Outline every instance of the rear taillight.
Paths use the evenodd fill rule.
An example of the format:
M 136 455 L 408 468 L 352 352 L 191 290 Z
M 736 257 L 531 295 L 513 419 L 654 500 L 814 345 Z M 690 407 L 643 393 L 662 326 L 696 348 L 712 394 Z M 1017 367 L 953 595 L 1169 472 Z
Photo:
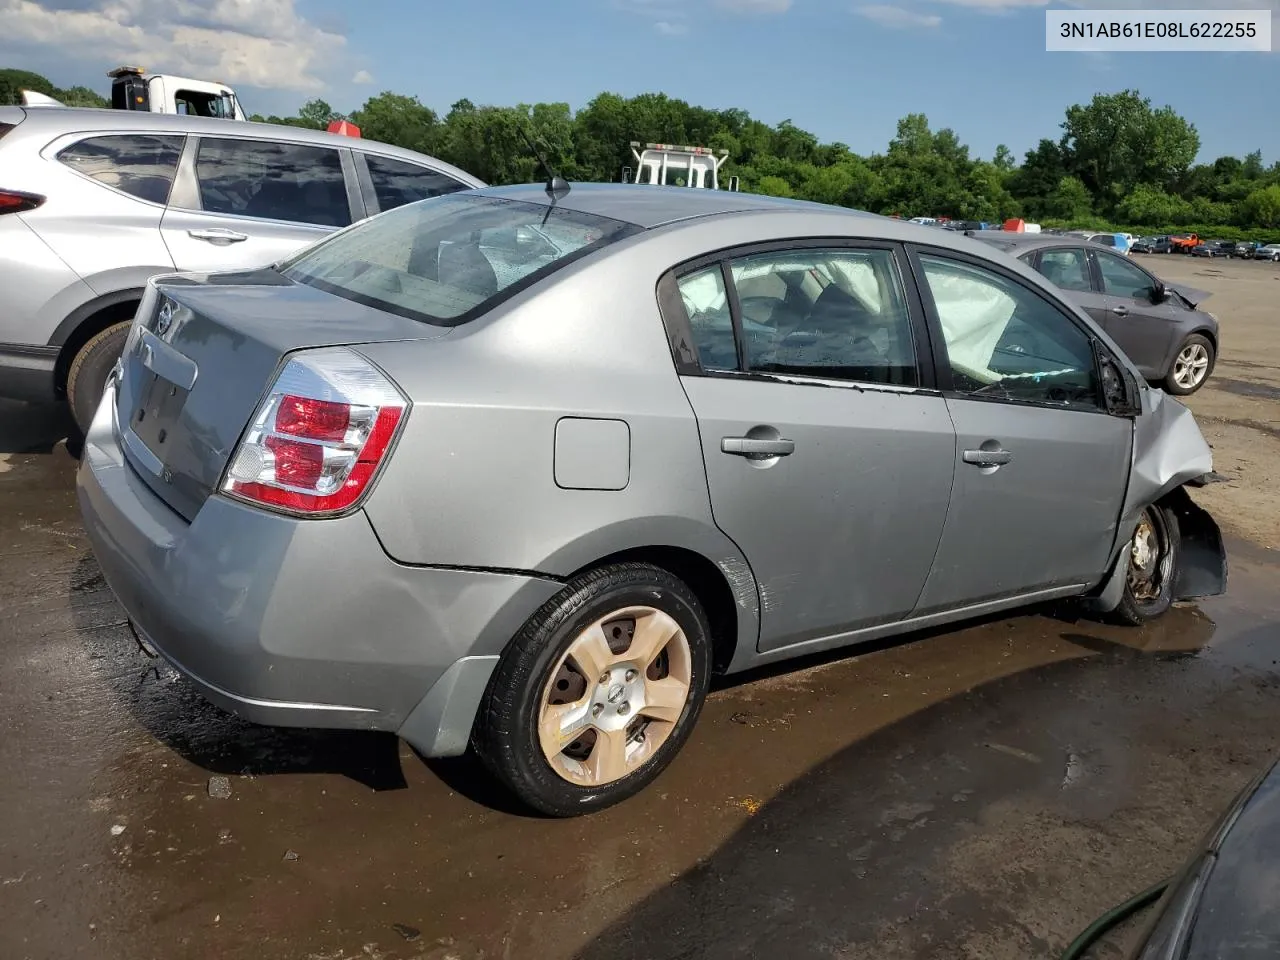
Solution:
M 0 215 L 10 213 L 20 213 L 35 209 L 44 203 L 45 197 L 35 194 L 0 189 Z
M 233 454 L 221 487 L 223 493 L 241 500 L 298 514 L 329 515 L 351 509 L 362 499 L 399 432 L 409 403 L 392 383 L 372 364 L 346 348 L 330 348 L 300 353 L 287 362 Z

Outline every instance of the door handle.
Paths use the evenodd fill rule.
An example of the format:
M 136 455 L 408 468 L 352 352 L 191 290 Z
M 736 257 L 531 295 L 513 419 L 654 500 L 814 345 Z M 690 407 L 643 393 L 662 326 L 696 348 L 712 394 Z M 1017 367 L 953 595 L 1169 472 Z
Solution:
M 748 437 L 723 437 L 721 444 L 721 451 L 727 454 L 762 459 L 774 457 L 788 456 L 794 452 L 795 442 L 788 439 L 764 439 Z
M 1013 458 L 1012 453 L 1004 449 L 990 450 L 977 449 L 979 450 L 964 450 L 963 459 L 965 463 L 981 467 L 996 467 L 1010 463 Z
M 1127 316 L 1130 312 L 1128 308 L 1122 305 L 1112 307 L 1112 312 L 1120 316 Z
M 248 239 L 247 235 L 229 230 L 218 228 L 187 231 L 191 238 L 212 243 L 238 243 Z

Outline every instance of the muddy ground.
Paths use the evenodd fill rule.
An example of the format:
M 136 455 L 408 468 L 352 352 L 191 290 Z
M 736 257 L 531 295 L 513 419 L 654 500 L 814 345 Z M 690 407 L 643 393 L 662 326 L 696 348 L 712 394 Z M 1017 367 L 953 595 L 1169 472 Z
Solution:
M 1093 916 L 1171 872 L 1230 797 L 1280 749 L 1280 567 L 1270 548 L 1280 543 L 1280 346 L 1273 331 L 1280 267 L 1165 257 L 1148 259 L 1162 275 L 1214 290 L 1226 346 L 1214 381 L 1192 401 L 1227 481 L 1196 493 L 1232 536 L 1230 593 L 1135 632 L 1075 619 L 1065 607 L 996 620 L 741 679 L 716 690 L 686 751 L 645 795 L 590 819 L 548 823 L 513 810 L 467 759 L 426 764 L 389 736 L 262 729 L 220 713 L 138 648 L 98 573 L 78 524 L 63 415 L 55 409 L 0 406 L 0 958 L 322 959 L 427 957 L 640 960 L 741 957 L 1019 960 L 1054 957 Z M 1119 958 L 1124 931 L 1094 955 Z

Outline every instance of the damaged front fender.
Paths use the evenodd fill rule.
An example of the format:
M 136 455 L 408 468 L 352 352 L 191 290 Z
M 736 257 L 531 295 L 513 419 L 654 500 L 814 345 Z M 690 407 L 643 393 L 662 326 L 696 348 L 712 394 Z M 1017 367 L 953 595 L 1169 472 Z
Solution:
M 1132 465 L 1127 493 L 1121 513 L 1121 530 L 1131 530 L 1144 509 L 1188 482 L 1213 472 L 1212 452 L 1188 408 L 1159 389 L 1146 388 L 1142 392 L 1142 414 L 1135 419 Z
M 1220 530 L 1211 515 L 1194 503 L 1184 488 L 1213 472 L 1212 452 L 1188 408 L 1159 389 L 1142 389 L 1142 414 L 1135 419 L 1133 457 L 1128 487 L 1117 529 L 1117 540 L 1110 572 L 1090 604 L 1097 612 L 1109 612 L 1118 606 L 1122 598 L 1129 556 L 1126 549 L 1143 511 L 1153 503 L 1168 508 L 1177 516 L 1180 533 L 1180 558 L 1178 579 L 1174 586 L 1174 598 L 1181 601 L 1225 594 L 1227 577 L 1227 559 Z

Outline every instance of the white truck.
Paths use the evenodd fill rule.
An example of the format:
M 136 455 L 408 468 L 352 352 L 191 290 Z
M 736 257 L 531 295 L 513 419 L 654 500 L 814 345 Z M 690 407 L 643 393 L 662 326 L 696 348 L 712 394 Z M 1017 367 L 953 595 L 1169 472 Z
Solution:
M 224 83 L 160 74 L 147 74 L 142 67 L 122 66 L 107 72 L 112 79 L 111 104 L 113 108 L 161 113 L 192 115 L 241 120 L 247 120 L 234 90 Z
M 707 147 L 651 143 L 643 144 L 632 141 L 629 146 L 637 164 L 634 183 L 643 184 L 719 189 L 718 171 L 728 158 L 728 150 L 716 151 Z M 731 177 L 728 189 L 736 191 L 738 187 L 738 177 Z M 624 182 L 630 182 L 630 168 L 624 168 L 623 175 Z
M 234 90 L 222 83 L 161 74 L 147 74 L 142 67 L 122 66 L 107 72 L 112 81 L 111 108 L 148 112 L 202 116 L 241 120 L 248 120 Z M 29 106 L 63 106 L 58 100 L 35 91 L 23 90 L 23 104 Z

